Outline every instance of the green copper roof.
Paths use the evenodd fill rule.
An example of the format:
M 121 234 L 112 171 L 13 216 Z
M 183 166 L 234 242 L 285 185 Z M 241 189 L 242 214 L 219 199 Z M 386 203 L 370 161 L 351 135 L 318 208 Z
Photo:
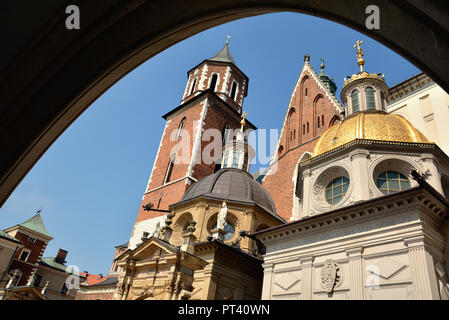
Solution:
M 59 270 L 63 272 L 70 273 L 74 273 L 74 270 L 69 270 L 69 268 L 63 264 L 59 263 L 55 261 L 55 258 L 51 257 L 43 257 L 39 263 L 45 266 L 46 266 Z
M 230 52 L 228 45 L 228 43 L 226 43 L 224 47 L 213 57 L 207 60 L 211 61 L 215 61 L 232 63 L 235 65 L 237 65 Z
M 22 223 L 20 225 L 27 228 L 51 238 L 53 238 L 52 237 L 47 230 L 39 213 L 33 216 L 33 217 Z

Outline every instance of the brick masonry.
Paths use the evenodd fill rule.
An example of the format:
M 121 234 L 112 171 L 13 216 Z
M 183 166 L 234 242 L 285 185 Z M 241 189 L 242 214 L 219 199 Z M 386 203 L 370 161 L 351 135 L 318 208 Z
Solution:
M 276 207 L 277 213 L 287 221 L 289 221 L 292 215 L 295 188 L 296 184 L 295 171 L 299 161 L 306 151 L 312 153 L 314 145 L 318 138 L 330 125 L 335 123 L 334 117 L 338 117 L 341 111 L 335 106 L 336 100 L 331 98 L 328 90 L 324 89 L 322 84 L 315 72 L 308 63 L 306 63 L 292 94 L 289 106 L 287 110 L 278 145 L 277 154 L 279 158 L 277 163 L 278 167 L 275 173 L 267 175 L 263 180 L 263 185 L 271 195 Z
M 37 268 L 39 262 L 46 247 L 47 243 L 37 238 L 34 243 L 29 241 L 29 236 L 18 231 L 14 237 L 21 241 L 24 245 L 24 249 L 30 250 L 30 254 L 25 262 L 20 260 L 19 259 L 23 251 L 23 249 L 19 249 L 16 254 L 12 263 L 9 269 L 12 274 L 12 270 L 18 269 L 23 273 L 17 285 L 20 286 L 25 285 L 34 268 Z
M 167 120 L 154 166 L 137 215 L 136 223 L 166 214 L 164 212 L 150 211 L 145 211 L 142 206 L 151 203 L 154 209 L 168 210 L 169 205 L 180 200 L 188 187 L 195 181 L 213 173 L 215 169 L 215 163 L 205 163 L 200 154 L 212 141 L 203 141 L 202 136 L 204 131 L 212 128 L 216 129 L 221 133 L 226 124 L 232 129 L 240 128 L 240 119 L 236 114 L 240 109 L 246 94 L 247 78 L 231 64 L 206 61 L 190 71 L 188 77 L 188 83 L 181 103 L 182 107 L 175 110 L 167 116 Z M 164 183 L 171 156 L 176 153 L 177 160 L 183 158 L 189 161 L 175 162 L 172 171 L 169 183 Z M 216 87 L 216 94 L 210 93 L 200 94 L 209 88 L 210 79 L 214 74 L 218 74 L 218 79 Z M 179 144 L 181 140 L 188 141 L 185 156 L 182 156 L 182 150 L 176 150 L 175 146 Z M 234 100 L 230 99 L 229 95 L 234 81 L 238 83 L 238 89 Z M 183 119 L 185 119 L 185 123 L 182 136 L 176 141 L 176 134 Z M 211 156 L 216 156 L 217 162 L 221 164 L 221 136 L 220 138 L 220 150 L 217 156 L 214 151 L 210 152 Z M 231 111 L 230 107 L 236 111 Z

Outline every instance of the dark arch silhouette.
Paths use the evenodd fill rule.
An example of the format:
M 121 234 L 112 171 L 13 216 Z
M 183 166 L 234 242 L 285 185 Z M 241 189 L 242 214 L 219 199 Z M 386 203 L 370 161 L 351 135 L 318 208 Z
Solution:
M 389 47 L 417 66 L 445 89 L 449 90 L 449 10 L 444 1 L 388 0 L 314 0 L 216 0 L 212 1 L 196 0 L 149 1 L 135 0 L 46 0 L 44 5 L 41 1 L 17 2 L 10 1 L 0 12 L 0 29 L 9 31 L 2 35 L 3 48 L 0 52 L 0 120 L 0 205 L 4 202 L 17 185 L 42 155 L 64 130 L 94 101 L 106 90 L 129 72 L 153 56 L 181 40 L 212 27 L 238 19 L 273 12 L 289 11 L 305 13 L 338 22 L 365 34 Z M 81 13 L 81 30 L 67 30 L 65 26 L 65 8 L 69 5 L 78 5 Z M 382 27 L 378 30 L 367 30 L 365 8 L 373 4 L 380 8 Z

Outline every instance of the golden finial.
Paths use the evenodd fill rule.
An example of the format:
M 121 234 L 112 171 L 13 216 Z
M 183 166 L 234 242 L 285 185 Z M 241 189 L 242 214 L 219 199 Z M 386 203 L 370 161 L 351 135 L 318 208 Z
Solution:
M 320 69 L 321 67 L 321 74 L 324 74 L 325 62 L 326 61 L 322 58 L 320 58 L 321 62 Z
M 229 43 L 229 41 L 231 37 L 230 35 L 227 36 L 226 45 L 230 44 Z
M 363 59 L 364 53 L 360 45 L 364 43 L 363 41 L 357 40 L 357 43 L 352 47 L 356 48 L 357 46 L 356 56 L 357 54 L 357 63 L 360 67 L 360 72 L 364 72 L 363 67 L 365 63 L 365 60 Z
M 246 125 L 246 119 L 245 119 L 248 114 L 245 112 L 244 112 L 241 117 L 242 119 L 240 123 L 241 123 L 241 132 L 245 131 L 244 130 L 244 126 Z

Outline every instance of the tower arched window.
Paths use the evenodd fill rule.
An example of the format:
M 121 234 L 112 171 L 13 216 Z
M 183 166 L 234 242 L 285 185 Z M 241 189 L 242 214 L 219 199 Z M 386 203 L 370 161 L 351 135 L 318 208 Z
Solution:
M 171 177 L 173 169 L 175 162 L 175 155 L 173 155 L 170 159 L 169 165 L 168 165 L 164 181 L 164 185 L 165 184 L 169 182 L 170 182 Z
M 230 126 L 227 124 L 226 124 L 223 129 L 222 134 L 222 144 L 224 145 L 227 141 L 229 137 L 230 133 Z
M 235 82 L 233 82 L 231 90 L 231 99 L 235 100 L 237 89 L 237 83 Z
M 238 168 L 239 161 L 240 157 L 240 150 L 236 149 L 235 149 L 233 153 L 232 168 Z
M 376 109 L 375 105 L 374 90 L 372 87 L 367 87 L 365 90 L 367 106 L 367 110 L 374 110 Z
M 186 118 L 183 118 L 181 121 L 179 126 L 178 127 L 177 135 L 176 136 L 176 140 L 180 139 L 179 138 L 182 134 L 185 124 Z
M 282 145 L 281 145 L 278 150 L 278 156 L 280 156 L 284 149 Z
M 229 167 L 229 156 L 230 152 L 229 150 L 227 151 L 226 152 L 224 156 L 223 168 L 225 168 Z
M 197 81 L 197 79 L 195 78 L 192 84 L 190 92 L 190 95 L 194 93 L 195 88 Z
M 248 164 L 249 156 L 247 152 L 244 155 L 244 159 L 243 168 L 241 169 L 245 170 L 249 169 L 247 168 Z
M 217 81 L 218 80 L 218 76 L 217 74 L 213 74 L 210 85 L 210 89 L 215 92 Z
M 356 89 L 351 93 L 352 111 L 352 112 L 356 112 L 360 111 L 359 91 Z

